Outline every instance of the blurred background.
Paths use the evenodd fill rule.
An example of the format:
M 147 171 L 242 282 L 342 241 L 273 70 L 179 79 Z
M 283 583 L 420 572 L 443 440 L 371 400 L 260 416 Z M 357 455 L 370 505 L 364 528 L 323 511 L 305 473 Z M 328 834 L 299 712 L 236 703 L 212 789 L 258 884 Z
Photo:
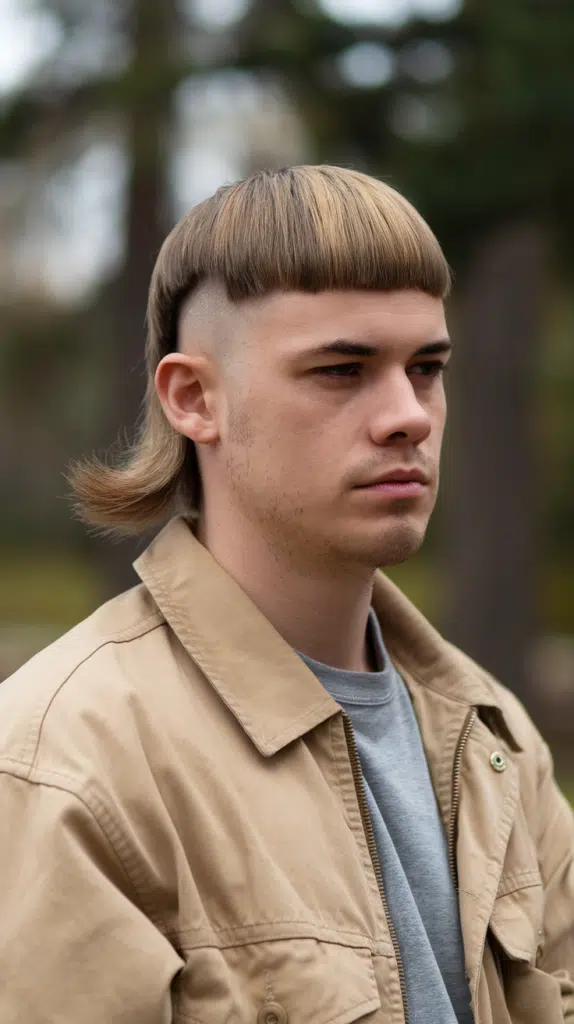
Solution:
M 90 535 L 72 518 L 63 474 L 70 459 L 106 447 L 136 420 L 143 387 L 144 310 L 150 271 L 164 235 L 188 207 L 223 185 L 258 168 L 304 162 L 332 162 L 374 173 L 404 192 L 430 221 L 456 274 L 449 319 L 457 350 L 449 382 L 451 410 L 440 505 L 423 552 L 391 574 L 435 623 L 518 694 L 549 738 L 563 785 L 574 794 L 574 6 L 569 0 L 84 0 L 0 0 L 0 679 L 108 597 L 135 581 L 130 562 L 142 543 L 109 543 Z

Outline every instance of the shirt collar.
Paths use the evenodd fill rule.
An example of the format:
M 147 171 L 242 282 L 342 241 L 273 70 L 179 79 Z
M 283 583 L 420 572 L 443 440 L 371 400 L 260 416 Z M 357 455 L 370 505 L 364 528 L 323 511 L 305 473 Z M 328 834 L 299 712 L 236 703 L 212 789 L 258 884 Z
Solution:
M 177 637 L 264 756 L 269 756 L 337 713 L 341 709 L 294 650 L 285 641 L 237 583 L 197 539 L 184 517 L 177 517 L 169 522 L 134 564 L 135 569 Z M 400 670 L 402 666 L 418 684 L 431 687 L 459 703 L 499 708 L 487 675 L 441 637 L 409 601 L 380 571 L 376 573 L 372 603 L 390 656 Z
M 134 564 L 134 568 L 148 589 L 170 627 L 263 755 L 270 756 L 292 741 L 338 712 L 339 708 L 317 679 L 236 582 L 195 537 L 184 518 L 178 516 L 166 526 Z

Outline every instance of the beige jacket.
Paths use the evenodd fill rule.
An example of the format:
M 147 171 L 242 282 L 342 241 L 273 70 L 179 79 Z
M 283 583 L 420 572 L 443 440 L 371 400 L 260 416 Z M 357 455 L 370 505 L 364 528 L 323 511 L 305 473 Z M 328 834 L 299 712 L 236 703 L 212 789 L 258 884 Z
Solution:
M 317 679 L 195 538 L 182 518 L 172 521 L 135 565 L 144 584 L 111 601 L 0 686 L 0 1023 L 7 1024 L 346 1024 L 363 1019 L 374 1024 L 404 1024 L 402 968 L 388 914 L 350 724 Z M 485 1024 L 553 1024 L 574 1020 L 574 986 L 567 972 L 574 969 L 574 820 L 555 784 L 549 752 L 517 700 L 440 637 L 381 573 L 377 575 L 373 602 L 389 650 L 412 694 L 457 878 L 467 970 L 476 1021 Z

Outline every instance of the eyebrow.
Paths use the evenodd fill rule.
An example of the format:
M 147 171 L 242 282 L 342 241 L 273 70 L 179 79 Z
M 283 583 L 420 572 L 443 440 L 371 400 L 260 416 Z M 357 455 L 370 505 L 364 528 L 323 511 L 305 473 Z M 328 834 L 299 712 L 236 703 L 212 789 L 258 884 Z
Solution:
M 318 357 L 328 355 L 335 355 L 365 357 L 373 357 L 380 354 L 380 348 L 375 346 L 344 339 L 338 339 L 333 341 L 313 348 L 302 353 L 306 357 Z M 449 352 L 454 345 L 449 338 L 444 338 L 420 347 L 414 354 L 414 356 L 434 355 Z

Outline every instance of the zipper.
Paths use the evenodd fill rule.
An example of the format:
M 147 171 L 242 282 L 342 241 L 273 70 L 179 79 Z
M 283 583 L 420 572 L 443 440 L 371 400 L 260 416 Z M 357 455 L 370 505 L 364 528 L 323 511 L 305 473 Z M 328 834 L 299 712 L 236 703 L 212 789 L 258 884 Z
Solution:
M 377 883 L 396 960 L 403 1006 L 404 1024 L 409 1024 L 406 982 L 403 963 L 394 925 L 392 921 L 384 888 L 381 868 L 377 850 L 373 826 L 365 794 L 362 770 L 351 721 L 348 715 L 343 711 L 343 722 L 354 782 L 359 804 L 364 831 Z
M 471 731 L 477 716 L 477 708 L 471 708 L 468 714 L 456 748 L 453 766 L 451 812 L 449 825 L 448 842 L 448 856 L 450 867 L 456 888 L 458 889 L 458 875 L 456 863 L 456 834 L 457 830 L 461 783 L 461 769 L 463 753 Z

